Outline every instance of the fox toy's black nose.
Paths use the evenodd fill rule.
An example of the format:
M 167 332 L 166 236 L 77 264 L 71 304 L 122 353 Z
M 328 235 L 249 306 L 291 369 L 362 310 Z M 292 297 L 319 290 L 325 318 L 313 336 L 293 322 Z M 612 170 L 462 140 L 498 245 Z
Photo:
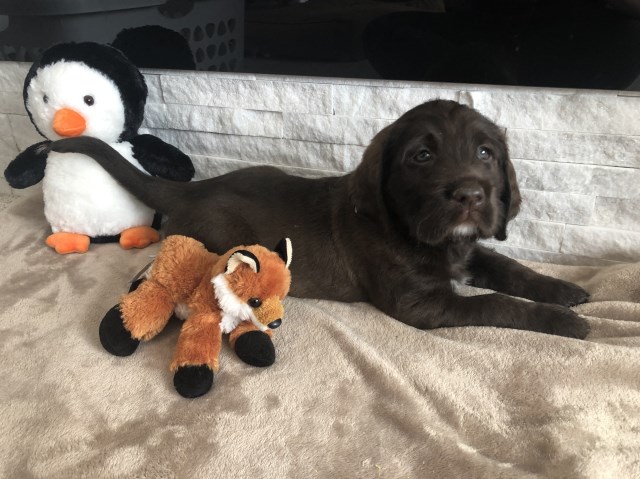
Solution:
M 282 319 L 278 319 L 268 324 L 268 327 L 271 329 L 275 329 L 279 327 L 282 323 Z

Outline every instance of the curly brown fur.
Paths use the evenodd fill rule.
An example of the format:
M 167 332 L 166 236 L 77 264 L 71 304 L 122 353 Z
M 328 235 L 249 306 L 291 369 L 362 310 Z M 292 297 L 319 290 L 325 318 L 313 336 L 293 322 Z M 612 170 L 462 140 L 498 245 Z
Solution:
M 88 153 L 131 192 L 152 207 L 169 215 L 166 232 L 184 234 L 202 240 L 211 251 L 223 251 L 238 243 L 268 243 L 288 234 L 296 246 L 291 295 L 347 301 L 368 301 L 400 321 L 421 328 L 470 325 L 508 327 L 582 338 L 590 331 L 585 320 L 566 307 L 586 301 L 589 294 L 578 286 L 539 274 L 476 243 L 477 238 L 506 238 L 506 223 L 518 213 L 520 195 L 504 136 L 496 125 L 471 108 L 449 101 L 436 100 L 417 106 L 375 136 L 356 171 L 340 177 L 307 179 L 289 175 L 273 167 L 248 168 L 200 182 L 181 184 L 144 176 L 124 162 L 109 147 L 89 138 L 63 140 L 52 145 L 54 150 Z M 459 297 L 452 289 L 451 280 L 464 281 L 500 292 L 472 297 Z M 539 302 L 531 304 L 506 295 L 515 295 Z

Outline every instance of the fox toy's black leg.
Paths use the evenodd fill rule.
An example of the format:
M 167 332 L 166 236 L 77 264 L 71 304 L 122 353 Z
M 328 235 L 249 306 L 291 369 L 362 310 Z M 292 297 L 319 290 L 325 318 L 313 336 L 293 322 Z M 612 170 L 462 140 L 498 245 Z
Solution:
M 276 358 L 274 345 L 269 334 L 258 330 L 248 322 L 237 327 L 230 335 L 230 343 L 239 358 L 246 363 L 258 367 L 265 367 L 273 365 Z
M 194 398 L 199 397 L 207 393 L 212 387 L 214 376 L 212 369 L 207 365 L 196 365 L 180 366 L 175 372 L 174 377 L 174 386 L 177 392 L 182 396 L 186 398 Z
M 127 356 L 133 353 L 141 340 L 149 340 L 163 330 L 172 315 L 175 305 L 170 295 L 163 286 L 152 280 L 146 280 L 141 282 L 136 282 L 130 287 L 133 291 L 123 297 L 119 305 L 115 306 L 105 315 L 100 326 L 100 340 L 105 349 L 116 356 Z
M 170 369 L 174 372 L 174 385 L 176 389 L 183 397 L 192 398 L 201 396 L 209 391 L 213 383 L 214 372 L 219 370 L 219 358 L 222 342 L 222 334 L 219 323 L 219 316 L 212 313 L 195 313 L 188 317 L 182 327 Z
M 132 338 L 130 333 L 124 326 L 123 321 L 118 304 L 109 310 L 101 322 L 99 329 L 99 335 L 101 343 L 105 350 L 116 356 L 127 356 L 132 354 L 137 347 L 140 341 Z M 146 278 L 139 278 L 131 283 L 129 293 L 135 291 Z
M 100 325 L 99 330 L 100 341 L 103 347 L 110 353 L 117 356 L 129 356 L 135 351 L 138 346 L 140 341 L 132 337 L 130 332 L 125 327 L 118 304 L 107 312 Z

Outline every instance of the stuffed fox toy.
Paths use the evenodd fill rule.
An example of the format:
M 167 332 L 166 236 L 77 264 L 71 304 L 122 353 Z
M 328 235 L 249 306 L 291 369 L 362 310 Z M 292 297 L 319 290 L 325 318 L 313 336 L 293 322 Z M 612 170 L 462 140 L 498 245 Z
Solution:
M 117 356 L 127 356 L 133 353 L 140 342 L 149 340 L 162 331 L 173 314 L 184 320 L 170 369 L 174 372 L 174 386 L 183 397 L 197 397 L 203 395 L 212 387 L 214 372 L 218 372 L 222 335 L 228 333 L 231 346 L 243 361 L 254 366 L 270 366 L 275 360 L 275 350 L 270 338 L 273 330 L 281 324 L 283 315 L 282 301 L 289 291 L 291 278 L 289 267 L 291 260 L 291 243 L 288 238 L 281 240 L 273 252 L 259 245 L 234 247 L 221 256 L 207 251 L 203 244 L 191 238 L 175 235 L 166 238 L 157 256 L 141 280 L 133 284 L 129 293 L 105 315 L 100 326 L 100 340 L 106 350 Z

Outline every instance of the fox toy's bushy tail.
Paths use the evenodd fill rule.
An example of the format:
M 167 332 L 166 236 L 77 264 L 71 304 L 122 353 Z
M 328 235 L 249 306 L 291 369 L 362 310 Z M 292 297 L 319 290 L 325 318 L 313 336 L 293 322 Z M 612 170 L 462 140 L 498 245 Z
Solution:
M 128 191 L 147 206 L 162 213 L 168 214 L 174 205 L 176 198 L 184 195 L 188 184 L 151 176 L 140 171 L 128 161 L 117 151 L 106 143 L 96 138 L 82 136 L 80 137 L 67 138 L 53 142 L 50 146 L 50 150 L 61 153 L 79 153 L 89 156 L 103 168 Z

